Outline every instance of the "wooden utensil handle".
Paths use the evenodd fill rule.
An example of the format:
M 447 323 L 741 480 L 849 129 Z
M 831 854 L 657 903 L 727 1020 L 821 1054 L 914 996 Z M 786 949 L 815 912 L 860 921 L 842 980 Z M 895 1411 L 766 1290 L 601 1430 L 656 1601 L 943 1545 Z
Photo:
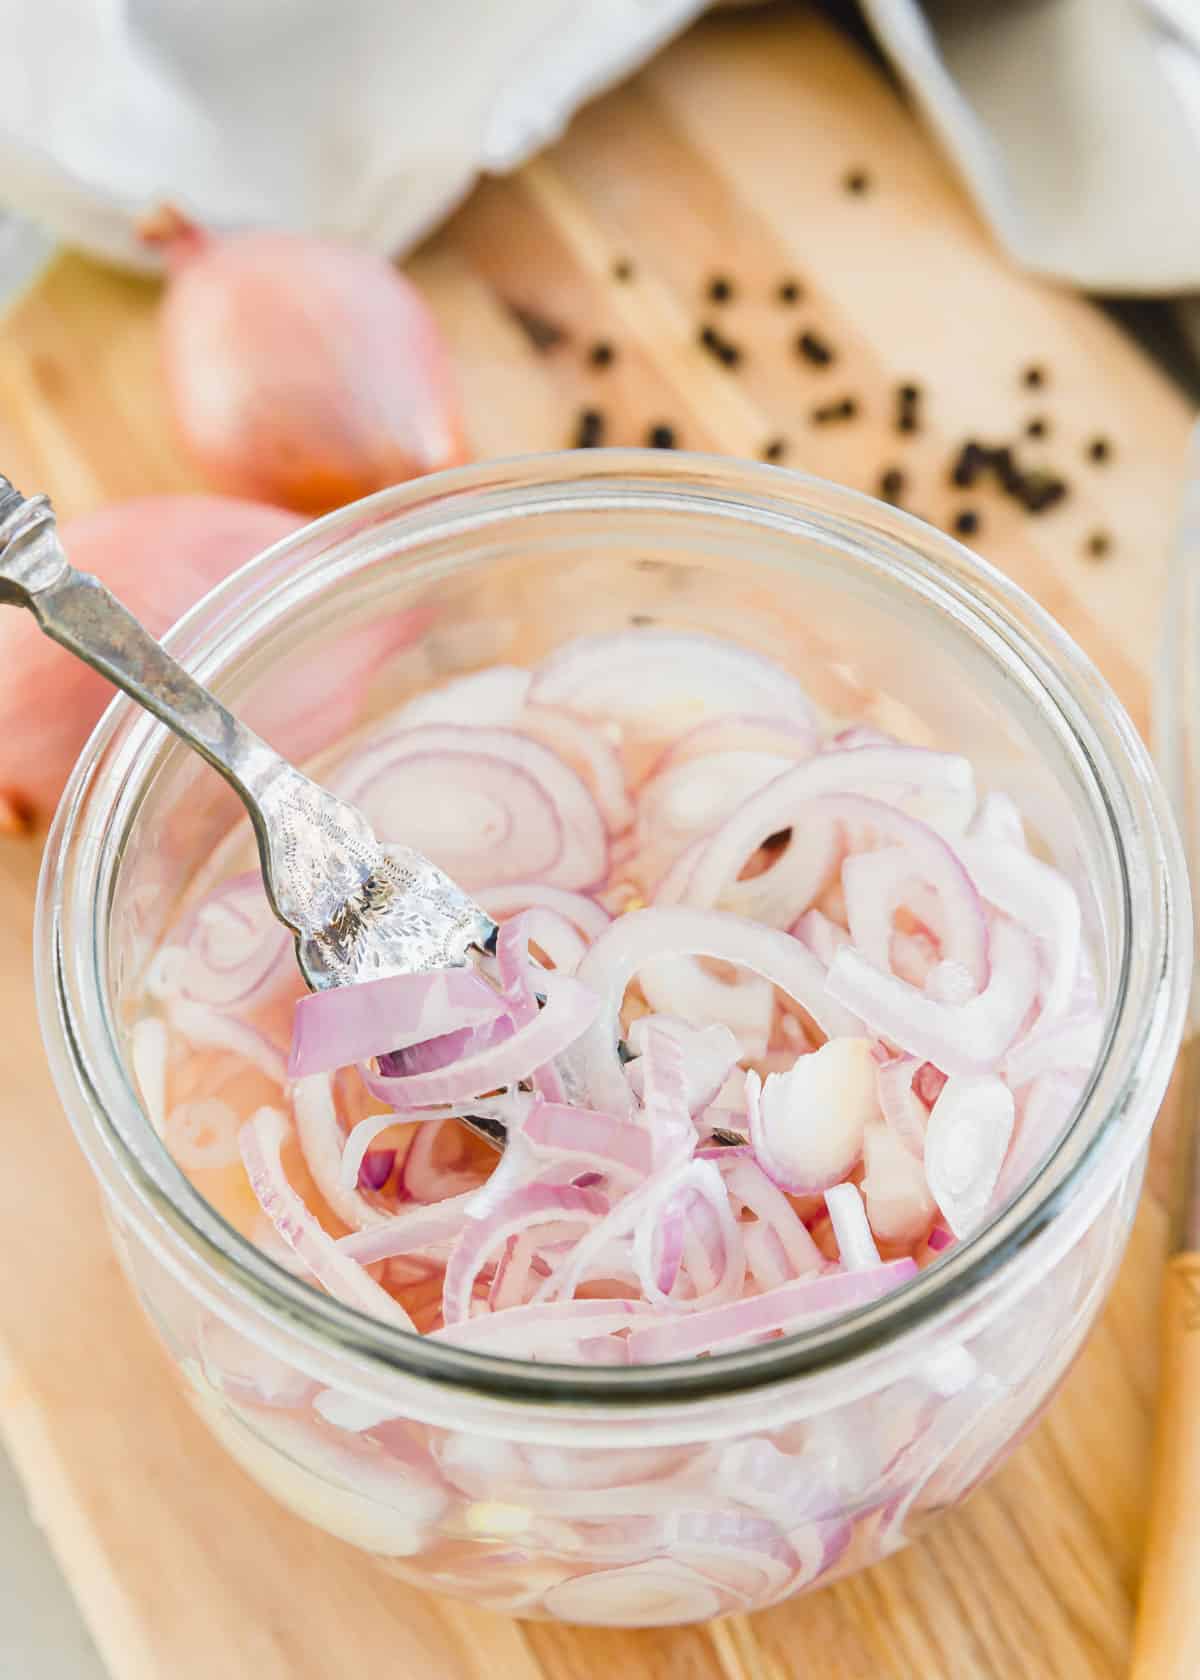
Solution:
M 1162 1369 L 1153 1473 L 1151 1509 L 1130 1680 L 1196 1680 L 1200 1675 L 1200 1252 L 1182 1252 L 1173 1257 L 1167 1268 L 1162 1307 Z

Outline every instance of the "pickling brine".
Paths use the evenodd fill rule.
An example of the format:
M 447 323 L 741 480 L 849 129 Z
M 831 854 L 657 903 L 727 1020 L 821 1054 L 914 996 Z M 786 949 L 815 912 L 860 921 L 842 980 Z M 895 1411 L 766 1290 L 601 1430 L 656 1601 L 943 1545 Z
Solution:
M 648 628 L 570 642 L 534 669 L 493 665 L 424 693 L 350 745 L 326 780 L 362 808 L 381 836 L 426 852 L 501 924 L 495 951 L 466 970 L 382 979 L 308 996 L 255 873 L 231 870 L 196 892 L 150 964 L 131 1049 L 145 1104 L 174 1159 L 225 1218 L 281 1265 L 354 1309 L 434 1341 L 524 1362 L 589 1367 L 704 1361 L 780 1339 L 894 1293 L 980 1230 L 1036 1170 L 1068 1125 L 1099 1050 L 1103 1022 L 1074 887 L 1043 855 L 1010 796 L 978 785 L 969 759 L 821 716 L 792 676 L 763 657 L 711 637 Z M 603 1447 L 459 1430 L 310 1375 L 205 1313 L 183 1360 L 205 1415 L 232 1453 L 287 1504 L 418 1580 L 513 1612 L 628 1625 L 688 1620 L 758 1606 L 885 1553 L 919 1514 L 960 1498 L 1043 1400 L 1069 1360 L 1118 1253 L 1102 1223 L 1062 1244 L 1052 1296 L 1019 1278 L 969 1339 L 944 1338 L 882 1381 L 867 1408 L 851 1393 L 712 1437 Z M 464 1116 L 503 1126 L 503 1154 L 460 1122 Z

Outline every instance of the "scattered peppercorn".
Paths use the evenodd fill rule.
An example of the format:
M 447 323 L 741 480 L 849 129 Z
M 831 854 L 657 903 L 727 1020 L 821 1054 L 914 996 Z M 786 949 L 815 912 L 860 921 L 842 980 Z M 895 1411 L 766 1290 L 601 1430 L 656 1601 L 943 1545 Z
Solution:
M 832 422 L 852 419 L 858 414 L 858 402 L 850 396 L 839 401 L 820 406 L 811 410 L 811 420 L 818 425 Z
M 911 433 L 920 429 L 919 406 L 922 394 L 920 388 L 912 382 L 905 382 L 896 388 L 896 430 L 902 433 Z
M 615 350 L 611 343 L 604 341 L 598 341 L 590 347 L 588 354 L 589 364 L 598 369 L 602 369 L 611 365 L 615 359 Z
M 789 279 L 781 282 L 778 286 L 776 294 L 778 301 L 786 305 L 792 305 L 800 301 L 803 295 L 803 288 L 794 280 Z
M 1066 482 L 1050 473 L 1034 472 L 1023 476 L 1015 492 L 1024 507 L 1032 514 L 1040 514 L 1061 502 L 1068 494 Z
M 697 336 L 697 342 L 726 367 L 738 366 L 742 358 L 742 350 L 710 324 L 705 324 L 700 329 Z
M 628 282 L 633 278 L 634 270 L 632 262 L 627 258 L 619 258 L 614 263 L 612 269 L 612 277 L 619 282 Z
M 1102 558 L 1109 552 L 1111 545 L 1111 539 L 1108 533 L 1103 531 L 1094 531 L 1089 535 L 1086 545 L 1086 551 L 1089 557 L 1096 559 Z
M 579 414 L 574 443 L 574 447 L 582 448 L 599 447 L 603 442 L 605 427 L 604 415 L 597 409 L 585 409 Z
M 647 442 L 650 447 L 662 449 L 671 449 L 676 447 L 676 435 L 674 429 L 669 425 L 662 422 L 651 427 L 647 435 Z
M 969 439 L 963 445 L 952 466 L 950 475 L 952 483 L 961 488 L 971 487 L 976 481 L 980 471 L 988 462 L 989 452 L 975 440 Z
M 884 500 L 894 503 L 898 501 L 905 487 L 905 480 L 903 472 L 895 466 L 882 472 L 879 481 L 879 493 Z
M 554 348 L 567 337 L 566 330 L 553 321 L 536 311 L 514 303 L 509 305 L 511 315 L 524 332 L 535 350 L 544 353 Z
M 798 354 L 815 366 L 823 367 L 828 365 L 835 359 L 833 350 L 824 340 L 811 331 L 805 331 L 798 336 L 795 342 L 795 348 Z
M 978 515 L 974 510 L 965 509 L 957 513 L 953 522 L 954 531 L 960 535 L 973 535 L 979 528 L 980 521 Z
M 1028 437 L 1036 439 L 1044 438 L 1048 433 L 1049 427 L 1047 421 L 1041 417 L 1035 417 L 1028 421 L 1025 427 L 1025 432 Z
M 1096 464 L 1105 463 L 1111 456 L 1111 446 L 1107 438 L 1098 435 L 1090 441 L 1087 448 L 1087 458 Z
M 763 447 L 761 454 L 765 461 L 777 463 L 783 459 L 787 452 L 787 440 L 779 436 L 769 440 Z
M 863 169 L 856 169 L 847 173 L 842 180 L 846 191 L 854 195 L 863 195 L 869 190 L 870 180 L 868 175 Z
M 1022 376 L 1022 382 L 1025 387 L 1031 389 L 1037 389 L 1043 387 L 1046 381 L 1044 368 L 1036 364 L 1032 364 L 1025 369 Z
M 993 473 L 1001 489 L 1016 500 L 1030 513 L 1038 514 L 1048 510 L 1066 497 L 1069 488 L 1065 480 L 1043 469 L 1023 470 L 1009 445 L 985 446 L 972 439 L 965 442 L 952 464 L 949 475 L 952 483 L 961 488 L 973 486 L 984 471 Z
M 715 276 L 709 283 L 707 290 L 707 295 L 710 301 L 720 304 L 730 301 L 735 293 L 732 283 L 726 276 Z
M 1010 447 L 1006 445 L 988 451 L 987 464 L 991 466 L 996 473 L 1002 489 L 1007 493 L 1021 498 L 1025 480 Z

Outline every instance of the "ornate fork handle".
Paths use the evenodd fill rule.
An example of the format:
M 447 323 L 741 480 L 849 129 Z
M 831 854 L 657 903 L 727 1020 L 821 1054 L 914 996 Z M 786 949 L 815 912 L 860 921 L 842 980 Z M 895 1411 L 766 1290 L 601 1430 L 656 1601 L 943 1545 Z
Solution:
M 29 609 L 44 632 L 120 687 L 198 752 L 225 777 L 244 802 L 255 829 L 268 890 L 276 913 L 298 933 L 315 933 L 324 928 L 347 894 L 337 889 L 360 885 L 385 856 L 361 815 L 314 784 L 241 723 L 161 646 L 98 579 L 71 567 L 59 539 L 53 511 L 44 495 L 26 499 L 0 478 L 0 600 Z M 330 872 L 328 857 L 313 858 L 303 881 L 291 879 L 301 861 L 286 812 L 298 806 L 317 830 L 337 839 L 337 868 Z M 280 843 L 290 846 L 289 858 L 276 856 Z M 319 881 L 325 880 L 336 896 L 320 890 Z
M 310 986 L 326 986 L 381 973 L 410 971 L 465 962 L 468 948 L 494 939 L 495 925 L 442 871 L 415 851 L 381 846 L 363 815 L 302 774 L 240 722 L 169 654 L 98 579 L 71 567 L 59 539 L 52 507 L 43 495 L 26 499 L 0 476 L 0 601 L 29 609 L 44 632 L 117 685 L 201 755 L 230 783 L 245 805 L 254 828 L 268 897 L 277 916 L 297 934 L 297 956 Z

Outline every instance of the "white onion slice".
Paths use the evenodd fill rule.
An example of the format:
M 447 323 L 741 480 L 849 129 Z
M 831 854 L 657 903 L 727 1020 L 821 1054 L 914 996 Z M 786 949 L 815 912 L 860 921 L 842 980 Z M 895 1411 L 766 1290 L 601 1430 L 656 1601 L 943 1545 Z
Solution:
M 725 1029 L 735 1035 L 737 1059 L 761 1057 L 766 1051 L 775 1003 L 774 989 L 766 979 L 742 974 L 730 982 L 708 972 L 691 955 L 653 958 L 638 971 L 638 983 L 655 1014 L 680 1017 L 697 1030 Z
M 669 1015 L 660 1013 L 650 1017 L 643 1017 L 632 1023 L 627 1036 L 628 1042 L 638 1059 L 628 1064 L 626 1071 L 631 1087 L 639 1098 L 643 1098 L 644 1058 L 651 1029 L 674 1040 L 681 1049 L 683 1061 L 684 1099 L 688 1110 L 693 1116 L 708 1108 L 716 1099 L 739 1060 L 739 1044 L 727 1025 L 719 1024 L 698 1028 Z
M 363 1082 L 374 1095 L 401 1108 L 436 1102 L 458 1103 L 514 1083 L 552 1061 L 584 1034 L 600 1012 L 600 1002 L 592 991 L 566 976 L 544 971 L 538 981 L 547 998 L 544 1008 L 509 1038 L 445 1067 L 396 1077 L 366 1075 Z
M 873 1270 L 831 1273 L 817 1277 L 806 1277 L 756 1297 L 733 1302 L 634 1331 L 629 1339 L 630 1358 L 633 1363 L 658 1363 L 693 1357 L 701 1353 L 723 1351 L 776 1333 L 798 1330 L 831 1315 L 865 1305 L 917 1275 L 916 1263 L 910 1259 L 885 1262 Z
M 174 990 L 186 1001 L 226 1012 L 260 1005 L 292 977 L 292 956 L 289 935 L 273 914 L 258 871 L 234 877 L 201 901 L 184 927 L 179 947 L 167 947 L 159 955 L 160 966 L 170 952 L 179 959 L 171 969 Z
M 829 998 L 822 967 L 806 948 L 782 932 L 748 923 L 724 913 L 671 907 L 632 912 L 618 919 L 592 947 L 578 969 L 578 980 L 600 994 L 603 1000 L 599 1015 L 578 1046 L 574 1047 L 566 1064 L 594 1106 L 628 1114 L 632 1097 L 616 1056 L 619 1011 L 628 983 L 663 949 L 725 961 L 747 967 L 791 996 L 829 1036 L 854 1031 L 855 1022 Z
M 1000 919 L 993 925 L 991 940 L 992 967 L 987 989 L 965 1004 L 941 1004 L 891 975 L 882 973 L 850 946 L 839 952 L 829 970 L 825 986 L 832 997 L 867 1023 L 875 1033 L 909 1054 L 930 1061 L 947 1073 L 968 1076 L 994 1069 L 1015 1040 L 1037 997 L 1038 967 L 1031 940 L 1013 924 Z
M 861 1193 L 855 1184 L 839 1183 L 826 1191 L 824 1198 L 838 1246 L 841 1263 L 845 1269 L 853 1271 L 868 1270 L 881 1264 L 880 1256 L 874 1240 Z
M 503 918 L 533 907 L 543 907 L 554 911 L 568 921 L 590 941 L 596 939 L 607 927 L 612 919 L 606 910 L 592 898 L 539 882 L 512 882 L 480 888 L 475 894 L 476 900 L 491 916 Z
M 800 684 L 773 661 L 711 635 L 664 630 L 640 629 L 578 638 L 547 660 L 535 673 L 529 698 L 534 702 L 619 721 L 627 731 L 668 737 L 715 715 L 746 712 L 808 723 L 813 717 L 812 705 Z
M 602 879 L 607 867 L 607 835 L 595 801 L 577 772 L 542 744 L 510 730 L 431 725 L 388 734 L 338 771 L 335 790 L 361 808 L 382 835 L 426 854 L 466 885 L 534 877 L 567 889 L 588 888 Z
M 961 858 L 984 899 L 1036 936 L 1050 958 L 1050 973 L 1042 995 L 1042 1021 L 1048 1022 L 1061 1016 L 1068 1008 L 1079 965 L 1082 946 L 1082 917 L 1079 899 L 1068 881 L 1059 872 L 1017 846 L 979 840 L 966 840 L 959 845 Z
M 912 1242 L 929 1229 L 937 1209 L 927 1183 L 922 1161 L 891 1127 L 879 1121 L 871 1121 L 865 1127 L 863 1149 L 865 1172 L 861 1188 L 871 1229 L 884 1242 Z
M 532 678 L 531 673 L 524 668 L 508 665 L 493 665 L 458 677 L 414 697 L 400 710 L 394 721 L 404 729 L 433 725 L 452 725 L 510 727 L 522 713 Z
M 928 1185 L 953 1233 L 960 1238 L 971 1235 L 985 1219 L 1013 1131 L 1015 1108 L 1013 1094 L 999 1077 L 949 1078 L 930 1115 L 925 1144 L 925 1168 Z
M 330 1294 L 365 1313 L 409 1330 L 415 1329 L 407 1311 L 328 1236 L 292 1187 L 283 1168 L 281 1150 L 288 1128 L 284 1116 L 278 1111 L 264 1107 L 241 1128 L 240 1147 L 250 1185 L 262 1209 L 278 1233 L 315 1278 Z
M 573 1624 L 624 1627 L 666 1626 L 708 1620 L 726 1608 L 719 1592 L 709 1581 L 684 1564 L 664 1557 L 571 1577 L 550 1588 L 542 1597 L 542 1609 L 550 1616 Z
M 824 1190 L 846 1176 L 860 1157 L 866 1123 L 878 1115 L 877 1067 L 869 1038 L 849 1037 L 830 1040 L 817 1051 L 799 1057 L 789 1072 L 770 1074 L 762 1085 L 756 1073 L 747 1074 L 746 1087 L 751 1142 L 760 1163 L 771 1180 L 790 1193 L 802 1194 Z
M 609 1212 L 608 1198 L 593 1190 L 578 1190 L 571 1186 L 528 1186 L 509 1197 L 486 1218 L 465 1224 L 447 1262 L 443 1291 L 443 1323 L 449 1327 L 467 1318 L 473 1284 L 490 1255 L 510 1237 L 538 1224 L 565 1218 L 581 1226 L 592 1226 Z
M 737 810 L 714 835 L 694 867 L 688 889 L 688 902 L 707 906 L 718 902 L 723 890 L 736 880 L 747 860 L 769 836 L 804 823 L 806 811 L 819 796 L 850 794 L 869 798 L 874 802 L 927 788 L 954 791 L 973 789 L 973 774 L 968 760 L 909 747 L 864 747 L 818 754 L 772 781 Z M 793 906 L 793 918 L 806 908 L 823 883 L 817 877 L 808 889 L 809 896 Z M 829 815 L 818 810 L 812 815 L 823 826 Z
M 1003 1073 L 1014 1090 L 1044 1074 L 1059 1072 L 1089 1073 L 1098 1059 L 1104 1036 L 1104 1018 L 1099 1012 L 1090 1011 L 1044 1024 L 1040 1018 L 1034 1029 L 1011 1048 L 1004 1060 Z
M 782 718 L 729 714 L 699 724 L 666 748 L 654 765 L 650 773 L 653 778 L 694 759 L 732 752 L 766 754 L 794 762 L 809 756 L 820 746 L 820 735 L 814 726 Z
M 755 793 L 793 766 L 792 759 L 769 753 L 744 751 L 718 752 L 668 767 L 644 784 L 638 796 L 635 835 L 638 845 L 638 876 L 650 886 L 655 885 L 684 850 L 710 833 Z
M 799 1277 L 820 1271 L 824 1265 L 821 1252 L 791 1204 L 756 1161 L 742 1157 L 724 1164 L 718 1155 L 717 1160 L 731 1198 L 755 1216 L 757 1223 L 753 1229 L 757 1232 L 768 1232 L 775 1237 L 791 1277 Z M 726 1159 L 733 1152 L 726 1150 Z
M 885 1119 L 894 1134 L 918 1161 L 923 1160 L 928 1110 L 914 1090 L 914 1077 L 922 1064 L 914 1057 L 900 1056 L 880 1065 L 877 1070 L 877 1082 L 880 1105 Z
M 306 994 L 297 1002 L 288 1074 L 292 1079 L 327 1072 L 409 1047 L 452 1032 L 489 1023 L 503 1012 L 503 1001 L 472 968 L 466 967 L 421 973 L 396 974 Z
M 353 1230 L 362 1230 L 387 1223 L 389 1215 L 357 1190 L 357 1170 L 351 1184 L 345 1185 L 342 1178 L 342 1165 L 345 1147 L 330 1075 L 318 1074 L 296 1082 L 291 1089 L 292 1116 L 306 1165 L 321 1195 L 340 1220 Z
M 995 1204 L 1002 1205 L 1030 1180 L 1064 1132 L 1083 1090 L 1083 1080 L 1077 1075 L 1056 1070 L 1041 1074 L 1032 1080 L 1022 1094 L 1017 1121 L 995 1190 Z
M 515 722 L 518 730 L 542 742 L 574 768 L 588 784 L 610 833 L 620 834 L 634 822 L 635 807 L 627 792 L 624 771 L 619 755 L 600 731 L 568 712 L 548 707 L 530 705 Z

